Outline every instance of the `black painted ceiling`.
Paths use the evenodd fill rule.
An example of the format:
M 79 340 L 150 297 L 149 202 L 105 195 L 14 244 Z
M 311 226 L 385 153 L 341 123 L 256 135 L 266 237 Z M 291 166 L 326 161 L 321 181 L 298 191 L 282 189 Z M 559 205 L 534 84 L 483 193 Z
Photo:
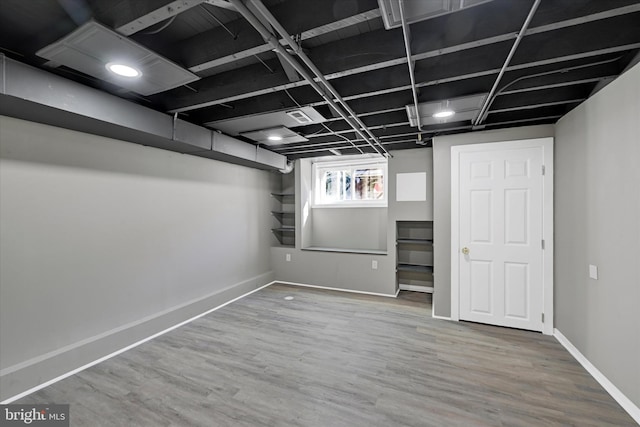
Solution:
M 331 154 L 329 148 L 347 154 L 374 151 L 299 74 L 287 75 L 281 61 L 252 25 L 227 0 L 1 0 L 0 5 L 0 53 L 158 110 L 174 114 L 190 122 L 214 128 L 222 121 L 312 106 L 328 120 L 324 123 L 291 128 L 310 141 L 269 147 L 291 159 Z M 554 123 L 637 61 L 640 44 L 640 0 L 542 0 L 524 36 L 499 83 L 485 119 L 474 129 L 471 120 L 455 121 L 455 117 L 441 123 L 423 126 L 421 131 L 409 124 L 405 106 L 414 104 L 402 28 L 385 29 L 377 0 L 262 0 L 265 6 L 297 43 L 387 151 L 428 145 L 434 135 L 535 124 Z M 495 0 L 470 8 L 410 24 L 410 50 L 414 60 L 418 102 L 423 103 L 489 93 L 535 0 Z M 53 69 L 34 53 L 92 19 L 115 30 L 179 5 L 182 12 L 128 35 L 132 39 L 199 75 L 199 81 L 145 98 L 61 66 Z M 404 0 L 408 3 L 434 0 Z

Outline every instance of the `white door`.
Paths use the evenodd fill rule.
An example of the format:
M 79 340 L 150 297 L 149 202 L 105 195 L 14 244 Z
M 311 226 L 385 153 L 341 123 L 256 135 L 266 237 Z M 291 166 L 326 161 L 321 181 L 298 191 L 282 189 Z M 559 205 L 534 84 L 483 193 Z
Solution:
M 459 319 L 496 325 L 539 331 L 543 330 L 543 156 L 543 147 L 509 147 L 504 144 L 486 144 L 494 147 L 488 150 L 480 146 L 457 153 L 458 169 L 458 228 L 457 257 L 459 288 Z

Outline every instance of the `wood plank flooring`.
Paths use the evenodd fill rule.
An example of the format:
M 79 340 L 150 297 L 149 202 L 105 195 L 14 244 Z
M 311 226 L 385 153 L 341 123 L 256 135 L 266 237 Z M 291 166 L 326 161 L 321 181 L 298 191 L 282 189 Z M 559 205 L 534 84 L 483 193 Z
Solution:
M 22 399 L 19 403 L 71 403 L 71 426 L 408 426 L 632 426 L 637 425 L 555 339 L 538 333 L 460 322 L 431 319 L 430 295 L 405 292 L 397 299 L 273 285 L 206 316 Z

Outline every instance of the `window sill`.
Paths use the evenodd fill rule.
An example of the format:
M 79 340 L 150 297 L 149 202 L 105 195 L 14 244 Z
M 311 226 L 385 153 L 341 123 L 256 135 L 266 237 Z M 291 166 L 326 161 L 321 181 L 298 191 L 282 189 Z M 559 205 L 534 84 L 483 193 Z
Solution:
M 389 204 L 385 203 L 360 203 L 362 204 L 356 203 L 351 204 L 316 204 L 311 206 L 312 209 L 334 209 L 339 208 L 337 209 L 350 208 L 387 208 Z
M 360 254 L 379 255 L 387 255 L 387 251 L 383 250 L 363 249 L 348 249 L 338 248 L 316 247 L 308 247 L 306 248 L 302 248 L 303 251 L 313 251 L 324 252 L 347 253 Z

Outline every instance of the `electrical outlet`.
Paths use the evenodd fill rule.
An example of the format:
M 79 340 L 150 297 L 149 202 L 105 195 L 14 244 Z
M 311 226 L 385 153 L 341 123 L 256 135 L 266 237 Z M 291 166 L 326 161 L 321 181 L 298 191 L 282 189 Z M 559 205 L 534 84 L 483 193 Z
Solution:
M 376 260 L 372 260 L 372 268 L 373 270 L 377 270 L 378 266 L 378 261 Z
M 291 260 L 291 254 L 289 253 L 287 253 L 285 257 L 285 260 L 288 262 L 292 261 Z
M 598 280 L 598 270 L 597 266 L 593 265 L 589 265 L 589 276 L 591 279 Z

